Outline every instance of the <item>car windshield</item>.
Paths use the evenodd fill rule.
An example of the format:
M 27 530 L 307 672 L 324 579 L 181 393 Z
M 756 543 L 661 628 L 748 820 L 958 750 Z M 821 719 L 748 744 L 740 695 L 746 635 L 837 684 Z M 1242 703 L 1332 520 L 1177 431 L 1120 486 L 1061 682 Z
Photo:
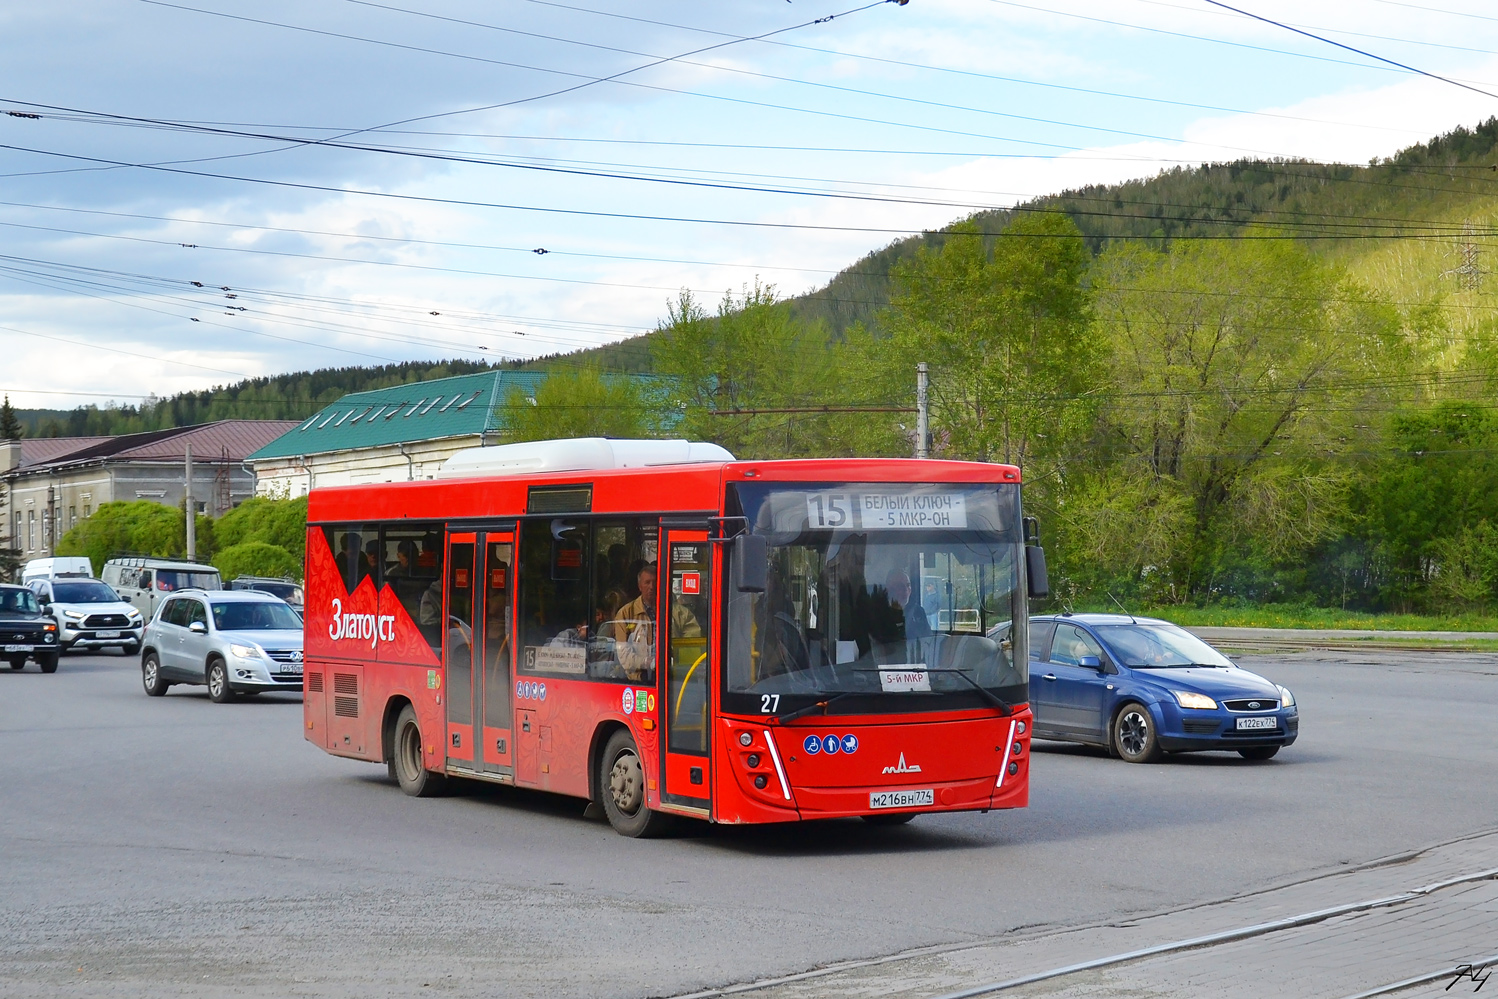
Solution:
M 171 591 L 189 588 L 208 590 L 216 590 L 221 588 L 220 578 L 217 572 L 209 572 L 162 569 L 156 571 L 156 585 L 158 590 Z
M 1007 637 L 988 636 L 1006 622 L 1024 618 L 1024 596 L 1018 585 L 1017 487 L 995 485 L 850 484 L 788 488 L 785 484 L 759 483 L 738 486 L 747 519 L 769 542 L 769 573 L 764 593 L 731 593 L 729 650 L 725 693 L 734 703 L 729 710 L 778 713 L 816 703 L 821 694 L 845 695 L 853 699 L 839 710 L 912 711 L 992 703 L 974 687 L 981 686 L 1004 700 L 1025 701 L 1027 658 Z
M 1096 630 L 1119 660 L 1125 665 L 1134 668 L 1165 668 L 1198 665 L 1229 667 L 1232 663 L 1209 645 L 1183 629 L 1173 625 L 1130 624 L 1097 626 Z
M 28 589 L 6 589 L 0 591 L 0 613 L 33 615 L 38 614 L 40 609 L 34 593 Z
M 55 603 L 96 603 L 119 602 L 120 598 L 116 592 L 106 584 L 95 581 L 64 582 L 54 581 L 52 585 L 52 598 Z
M 212 606 L 215 629 L 223 631 L 300 630 L 303 624 L 293 610 L 282 601 L 257 601 L 215 602 Z

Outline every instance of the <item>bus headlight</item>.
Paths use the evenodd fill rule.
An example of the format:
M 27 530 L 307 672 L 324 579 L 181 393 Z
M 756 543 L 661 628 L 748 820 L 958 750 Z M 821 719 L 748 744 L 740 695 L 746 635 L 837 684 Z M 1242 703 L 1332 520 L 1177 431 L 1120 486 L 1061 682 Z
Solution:
M 1202 694 L 1191 692 L 1171 691 L 1181 708 L 1209 710 L 1217 709 L 1217 703 L 1211 698 Z

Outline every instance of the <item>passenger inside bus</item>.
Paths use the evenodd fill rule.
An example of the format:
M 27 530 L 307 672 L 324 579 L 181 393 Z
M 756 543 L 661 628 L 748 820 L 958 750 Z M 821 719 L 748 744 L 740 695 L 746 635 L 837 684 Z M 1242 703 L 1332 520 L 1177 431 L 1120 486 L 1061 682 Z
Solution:
M 409 578 L 412 574 L 416 553 L 416 544 L 408 539 L 397 542 L 395 564 L 385 570 L 385 579 Z

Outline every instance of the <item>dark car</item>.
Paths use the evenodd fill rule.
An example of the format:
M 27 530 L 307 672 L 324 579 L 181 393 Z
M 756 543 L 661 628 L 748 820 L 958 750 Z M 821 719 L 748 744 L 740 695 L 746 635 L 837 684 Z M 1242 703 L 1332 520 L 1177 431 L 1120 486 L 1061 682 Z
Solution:
M 1070 614 L 1030 619 L 1030 693 L 1035 737 L 1103 746 L 1130 763 L 1154 762 L 1168 752 L 1235 751 L 1248 760 L 1267 760 L 1298 738 L 1298 710 L 1290 690 L 1239 667 L 1204 642 L 1178 626 L 1162 620 L 1110 614 Z
M 22 670 L 28 658 L 35 660 L 45 674 L 56 672 L 59 660 L 58 626 L 50 616 L 43 613 L 35 593 L 30 588 L 12 585 L 0 585 L 0 648 L 13 670 Z
M 304 591 L 302 586 L 287 578 L 279 578 L 248 576 L 240 576 L 231 581 L 229 588 L 235 590 L 253 590 L 272 594 L 282 599 L 299 614 L 303 613 L 304 599 Z

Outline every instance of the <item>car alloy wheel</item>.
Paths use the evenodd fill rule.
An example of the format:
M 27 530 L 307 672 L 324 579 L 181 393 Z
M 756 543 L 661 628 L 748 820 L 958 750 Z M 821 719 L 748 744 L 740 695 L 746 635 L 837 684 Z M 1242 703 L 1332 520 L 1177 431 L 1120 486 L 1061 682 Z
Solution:
M 1129 763 L 1145 763 L 1157 761 L 1162 755 L 1151 716 L 1145 706 L 1137 702 L 1127 703 L 1116 717 L 1113 728 L 1114 748 L 1120 757 Z

